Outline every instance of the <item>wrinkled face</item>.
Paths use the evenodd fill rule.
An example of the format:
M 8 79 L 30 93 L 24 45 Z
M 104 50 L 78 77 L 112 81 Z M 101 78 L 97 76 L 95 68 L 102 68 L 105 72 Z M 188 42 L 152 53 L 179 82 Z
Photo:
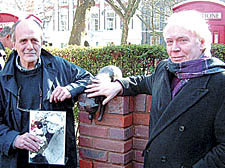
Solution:
M 15 35 L 15 40 L 14 47 L 17 51 L 20 58 L 21 65 L 25 68 L 30 69 L 34 68 L 37 61 L 40 56 L 41 51 L 42 39 L 42 34 L 41 29 L 37 26 L 39 25 L 35 25 L 36 23 L 29 24 L 25 23 L 19 23 L 16 28 Z
M 165 34 L 165 39 L 167 48 L 167 52 L 172 62 L 177 63 L 178 63 L 191 60 L 200 58 L 204 48 L 204 40 L 201 40 L 200 42 L 199 38 L 195 37 L 197 36 L 190 31 L 178 26 L 170 26 L 167 30 Z

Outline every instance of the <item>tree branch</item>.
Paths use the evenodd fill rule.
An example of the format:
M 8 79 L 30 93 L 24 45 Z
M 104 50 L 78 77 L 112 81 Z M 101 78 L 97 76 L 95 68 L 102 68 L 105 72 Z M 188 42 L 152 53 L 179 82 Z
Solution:
M 132 11 L 130 17 L 130 18 L 133 17 L 133 16 L 135 13 L 139 5 L 141 0 L 137 0 L 137 1 L 133 3 L 133 6 Z
M 124 11 L 125 13 L 127 9 L 126 8 L 122 2 L 120 1 L 122 0 L 116 0 Z
M 14 1 L 16 5 L 19 10 L 22 10 L 22 8 L 17 1 L 18 0 L 14 0 Z
M 119 6 L 116 6 L 112 0 L 105 0 L 117 14 L 122 18 L 124 18 L 124 15 L 118 7 Z

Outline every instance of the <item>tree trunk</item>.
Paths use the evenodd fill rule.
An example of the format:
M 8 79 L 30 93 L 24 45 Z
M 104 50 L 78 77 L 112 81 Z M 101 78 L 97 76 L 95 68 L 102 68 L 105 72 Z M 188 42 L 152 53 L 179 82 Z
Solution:
M 73 23 L 73 27 L 71 33 L 70 40 L 69 38 L 69 43 L 70 45 L 73 44 L 80 46 L 81 44 L 81 34 L 84 30 L 85 32 L 85 23 L 86 9 L 89 7 L 85 6 L 85 3 L 84 3 L 79 6 L 77 6 L 77 7 Z
M 129 24 L 127 19 L 124 19 L 123 22 L 122 36 L 121 39 L 121 44 L 127 44 L 128 35 L 129 27 L 128 26 Z
M 81 44 L 81 33 L 85 31 L 85 27 L 86 11 L 92 7 L 93 6 L 95 6 L 95 0 L 77 0 L 77 6 L 75 15 L 73 23 L 73 27 L 71 33 L 70 39 L 69 40 L 69 44 L 74 44 L 80 46 Z

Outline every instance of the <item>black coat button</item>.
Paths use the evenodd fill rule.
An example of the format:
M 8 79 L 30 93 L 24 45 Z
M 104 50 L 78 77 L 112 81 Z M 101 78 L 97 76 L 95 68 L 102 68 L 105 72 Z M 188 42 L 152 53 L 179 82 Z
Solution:
M 166 162 L 167 161 L 167 157 L 166 156 L 162 156 L 161 158 L 161 162 Z
M 180 132 L 182 132 L 186 129 L 185 128 L 184 126 L 180 126 L 179 129 Z

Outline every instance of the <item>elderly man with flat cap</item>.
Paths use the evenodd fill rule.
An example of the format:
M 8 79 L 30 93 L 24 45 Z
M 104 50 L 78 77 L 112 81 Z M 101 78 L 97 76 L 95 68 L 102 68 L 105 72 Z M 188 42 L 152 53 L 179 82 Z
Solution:
M 12 49 L 13 48 L 13 44 L 11 39 L 12 33 L 12 28 L 8 26 L 6 26 L 1 30 L 0 35 L 0 70 L 3 69 L 4 65 L 5 66 L 6 57 L 5 48 L 6 48 Z

